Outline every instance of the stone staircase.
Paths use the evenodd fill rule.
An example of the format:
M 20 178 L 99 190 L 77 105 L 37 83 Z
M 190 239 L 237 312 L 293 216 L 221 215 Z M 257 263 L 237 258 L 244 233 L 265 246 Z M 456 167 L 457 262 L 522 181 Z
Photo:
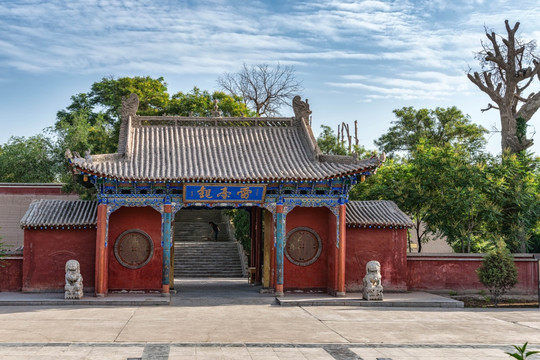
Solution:
M 222 211 L 218 210 L 209 210 L 204 209 L 200 210 L 180 210 L 176 215 L 174 227 L 175 231 L 174 236 L 174 242 L 197 242 L 214 240 L 214 234 L 212 228 L 209 224 L 210 221 L 216 223 L 219 227 L 218 241 L 229 241 L 226 224 L 224 220 L 226 216 L 222 215 Z
M 179 242 L 175 244 L 175 266 L 174 270 L 175 278 L 206 277 L 243 277 L 243 273 L 237 245 L 235 242 Z
M 229 239 L 227 229 L 227 217 L 219 210 L 181 210 L 176 214 L 175 225 L 174 274 L 175 278 L 206 277 L 243 277 L 243 271 L 237 244 Z M 213 241 L 214 237 L 213 231 L 208 221 L 216 222 L 220 229 L 217 242 Z

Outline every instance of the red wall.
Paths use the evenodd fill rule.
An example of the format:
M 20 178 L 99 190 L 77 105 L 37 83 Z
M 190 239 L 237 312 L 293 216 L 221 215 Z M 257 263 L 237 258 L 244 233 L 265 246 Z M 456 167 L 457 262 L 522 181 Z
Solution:
M 321 239 L 322 243 L 322 252 L 320 257 L 313 264 L 306 266 L 299 266 L 290 262 L 284 252 L 284 290 L 304 289 L 305 290 L 310 289 L 325 290 L 330 286 L 329 282 L 332 275 L 328 274 L 335 270 L 329 269 L 333 263 L 333 253 L 335 234 L 335 217 L 327 208 L 323 207 L 305 208 L 297 207 L 287 214 L 286 221 L 286 233 L 297 227 L 308 227 L 315 231 Z M 334 227 L 332 233 L 332 227 L 329 218 L 333 218 Z
M 43 195 L 67 195 L 62 192 L 62 188 L 63 184 L 52 184 L 54 183 L 38 185 L 34 184 L 27 184 L 12 183 L 0 185 L 0 194 L 20 194 Z
M 22 280 L 22 290 L 28 292 L 51 291 L 63 291 L 65 283 L 65 265 L 68 260 L 74 259 L 80 262 L 84 289 L 89 292 L 93 292 L 95 277 L 95 249 L 96 229 L 45 230 L 24 229 L 24 254 Z
M 469 292 L 477 292 L 481 290 L 487 290 L 479 281 L 475 270 L 482 264 L 482 254 L 409 254 L 407 258 L 408 274 L 407 282 L 410 290 L 444 291 Z M 518 269 L 518 283 L 511 291 L 511 293 L 518 294 L 538 294 L 538 276 L 537 261 L 531 254 L 514 254 L 515 259 L 515 263 Z
M 22 254 L 23 253 L 15 255 L 9 255 L 4 258 L 0 263 L 0 292 L 5 291 L 20 291 L 22 287 L 22 273 L 23 259 Z
M 380 261 L 381 266 L 381 271 L 382 283 L 384 290 L 403 291 L 407 290 L 407 272 L 406 249 L 407 229 L 378 229 L 347 227 L 346 242 L 346 287 L 347 291 L 360 291 L 363 287 L 363 279 L 366 274 L 365 268 L 367 263 L 372 260 Z
M 150 207 L 122 207 L 110 215 L 109 224 L 108 251 L 108 286 L 109 290 L 140 290 L 161 291 L 162 287 L 162 259 L 163 251 L 161 245 L 161 214 Z M 153 241 L 154 245 L 154 251 L 153 256 L 149 263 L 140 269 L 129 269 L 120 264 L 117 260 L 114 254 L 114 245 L 118 237 L 125 231 L 131 229 L 138 229 L 143 231 L 148 234 Z

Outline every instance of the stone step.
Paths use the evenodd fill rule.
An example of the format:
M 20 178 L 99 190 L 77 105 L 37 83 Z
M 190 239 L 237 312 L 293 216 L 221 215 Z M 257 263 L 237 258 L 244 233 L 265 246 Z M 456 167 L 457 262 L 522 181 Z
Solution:
M 243 277 L 243 272 L 237 245 L 229 239 L 226 229 L 228 219 L 221 210 L 198 209 L 188 210 L 179 210 L 175 218 L 174 249 L 175 277 Z M 214 232 L 209 224 L 210 220 L 219 226 L 218 241 L 214 241 Z
M 243 272 L 237 245 L 235 242 L 179 242 L 175 243 L 175 254 L 174 258 L 175 264 L 175 277 L 243 277 Z

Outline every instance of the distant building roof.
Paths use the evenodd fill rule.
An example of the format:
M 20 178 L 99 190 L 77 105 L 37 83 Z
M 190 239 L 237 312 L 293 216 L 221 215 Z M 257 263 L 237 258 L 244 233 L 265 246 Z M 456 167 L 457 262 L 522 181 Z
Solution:
M 379 200 L 375 201 L 351 201 L 347 204 L 346 221 L 348 226 L 357 227 L 412 227 L 413 224 L 410 218 L 398 208 L 394 202 L 387 200 Z
M 52 228 L 67 227 L 71 228 L 94 227 L 97 223 L 97 201 L 75 200 L 36 200 L 31 203 L 26 213 L 21 220 L 20 224 L 22 228 Z
M 127 101 L 137 101 L 133 104 L 124 106 L 120 131 L 118 153 L 110 154 L 81 156 L 67 151 L 66 155 L 75 169 L 102 177 L 124 180 L 178 181 L 280 181 L 321 180 L 373 171 L 385 160 L 374 157 L 360 161 L 351 156 L 330 156 L 321 153 L 308 122 L 309 106 L 307 112 L 295 109 L 296 116 L 291 118 L 257 118 L 154 116 L 136 116 L 138 101 L 133 95 Z

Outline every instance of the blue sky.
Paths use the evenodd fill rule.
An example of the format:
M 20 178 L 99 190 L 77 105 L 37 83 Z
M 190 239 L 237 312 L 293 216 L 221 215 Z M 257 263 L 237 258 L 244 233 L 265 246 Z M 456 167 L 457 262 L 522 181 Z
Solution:
M 462 0 L 388 1 L 235 1 L 145 1 L 65 1 L 1 0 L 0 9 L 0 144 L 12 136 L 30 136 L 55 123 L 55 113 L 70 104 L 70 96 L 90 89 L 91 84 L 106 76 L 164 76 L 170 92 L 188 91 L 195 86 L 212 91 L 217 89 L 216 79 L 222 74 L 239 70 L 243 62 L 293 65 L 304 87 L 302 98 L 308 98 L 313 112 L 313 126 L 316 134 L 323 123 L 335 129 L 339 123 L 359 120 L 360 142 L 368 148 L 374 148 L 373 141 L 386 131 L 394 119 L 392 110 L 406 106 L 425 108 L 456 106 L 469 115 L 471 120 L 488 128 L 499 127 L 497 113 L 493 110 L 481 114 L 480 109 L 487 106 L 489 98 L 468 81 L 466 73 L 469 68 L 479 69 L 472 53 L 480 49 L 480 40 L 484 40 L 484 25 L 504 34 L 504 20 L 521 21 L 520 37 L 540 40 L 540 8 L 535 1 Z M 493 153 L 500 152 L 500 134 L 492 133 L 487 148 Z M 540 113 L 530 121 L 530 131 L 540 132 Z M 540 135 L 536 134 L 533 152 L 540 154 Z M 292 109 L 284 109 L 283 115 L 292 115 Z

